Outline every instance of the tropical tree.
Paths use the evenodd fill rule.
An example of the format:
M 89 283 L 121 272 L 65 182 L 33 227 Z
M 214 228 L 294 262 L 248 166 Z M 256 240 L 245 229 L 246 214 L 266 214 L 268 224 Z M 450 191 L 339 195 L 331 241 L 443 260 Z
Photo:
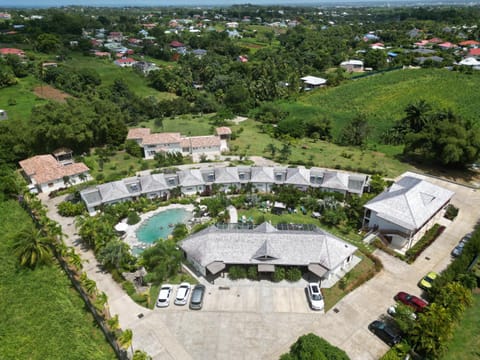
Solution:
M 102 313 L 108 313 L 108 297 L 105 292 L 102 291 L 101 293 L 97 294 L 94 303 L 95 308 Z
M 473 303 L 473 299 L 471 291 L 464 287 L 461 283 L 457 282 L 452 282 L 441 288 L 438 294 L 435 298 L 435 303 L 440 305 L 446 308 L 450 314 L 453 319 L 458 319 L 468 306 L 469 307 Z
M 418 353 L 422 355 L 424 359 L 438 359 L 445 350 L 448 342 L 452 335 L 453 329 L 451 322 L 452 318 L 448 310 L 441 305 L 432 302 L 425 313 L 419 314 L 417 321 L 415 321 L 414 326 L 409 335 L 409 337 L 413 343 L 414 347 Z
M 69 247 L 66 252 L 65 255 L 67 259 L 68 263 L 74 267 L 76 271 L 83 269 L 83 261 L 80 256 L 76 253 L 74 248 L 73 247 Z
M 344 351 L 332 345 L 325 340 L 312 333 L 302 336 L 290 347 L 290 352 L 281 356 L 279 360 L 349 360 L 349 358 Z
M 274 158 L 277 151 L 277 149 L 273 143 L 270 143 L 266 146 L 265 151 L 266 151 L 270 153 L 272 157 L 273 158 Z
M 111 330 L 112 331 L 115 333 L 120 327 L 119 323 L 119 319 L 118 314 L 115 314 L 115 316 L 111 317 L 107 320 L 107 323 Z
M 292 152 L 291 147 L 289 144 L 285 143 L 280 150 L 280 158 L 285 161 L 288 160 L 288 159 Z
M 83 287 L 84 288 L 88 295 L 92 296 L 97 292 L 97 288 L 96 283 L 94 280 L 88 278 L 86 273 L 84 272 L 83 272 L 80 277 L 80 281 Z
M 98 257 L 103 266 L 107 269 L 118 269 L 125 265 L 129 262 L 131 258 L 129 245 L 118 239 L 110 241 L 98 252 Z
M 143 351 L 139 350 L 135 350 L 134 354 L 133 355 L 133 360 L 151 360 L 151 358 L 148 354 Z
M 18 258 L 22 266 L 26 266 L 31 268 L 35 268 L 38 265 L 46 264 L 51 262 L 53 255 L 53 243 L 51 238 L 44 235 L 42 231 L 37 229 L 32 226 L 32 227 L 23 228 L 14 238 L 13 251 Z
M 123 333 L 119 336 L 118 341 L 122 348 L 126 349 L 130 348 L 133 356 L 134 351 L 133 350 L 133 333 L 131 329 L 127 329 L 122 332 Z
M 365 144 L 368 138 L 370 132 L 370 128 L 366 117 L 364 114 L 360 114 L 355 117 L 342 129 L 339 137 L 339 141 L 340 145 L 344 145 L 361 146 Z
M 409 104 L 405 109 L 405 116 L 403 119 L 404 124 L 408 127 L 409 130 L 416 133 L 421 131 L 429 122 L 432 109 L 431 105 L 426 102 L 426 101 L 422 99 L 417 102 Z

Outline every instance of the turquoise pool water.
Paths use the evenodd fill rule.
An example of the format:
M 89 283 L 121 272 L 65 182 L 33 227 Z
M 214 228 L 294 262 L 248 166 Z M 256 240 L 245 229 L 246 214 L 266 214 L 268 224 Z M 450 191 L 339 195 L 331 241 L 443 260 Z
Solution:
M 137 230 L 136 233 L 137 239 L 141 242 L 148 244 L 152 244 L 156 240 L 160 238 L 166 240 L 173 230 L 174 225 L 178 223 L 184 223 L 192 217 L 192 213 L 184 209 L 170 209 L 159 213 L 146 220 Z

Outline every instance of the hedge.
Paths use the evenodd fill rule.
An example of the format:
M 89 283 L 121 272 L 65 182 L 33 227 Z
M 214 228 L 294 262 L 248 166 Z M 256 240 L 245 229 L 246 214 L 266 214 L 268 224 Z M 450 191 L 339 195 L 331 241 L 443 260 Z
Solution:
M 427 247 L 431 244 L 442 234 L 446 227 L 438 224 L 435 224 L 432 228 L 428 230 L 425 234 L 416 244 L 406 251 L 405 256 L 406 254 L 406 261 L 410 264 L 414 262 Z

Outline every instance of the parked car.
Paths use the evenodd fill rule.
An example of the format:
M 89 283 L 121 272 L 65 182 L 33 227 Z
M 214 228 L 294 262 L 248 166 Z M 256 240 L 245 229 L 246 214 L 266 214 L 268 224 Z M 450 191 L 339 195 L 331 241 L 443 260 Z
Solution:
M 190 300 L 190 309 L 196 310 L 200 310 L 202 308 L 203 304 L 203 300 L 206 289 L 204 285 L 200 284 L 197 284 L 193 289 Z
M 191 289 L 191 285 L 189 283 L 185 282 L 180 284 L 177 290 L 175 301 L 174 300 L 175 305 L 184 305 L 187 303 L 189 294 L 190 294 Z
M 395 317 L 400 313 L 401 313 L 401 309 L 400 312 L 398 309 L 399 305 L 397 302 L 397 304 L 390 306 L 387 310 L 387 312 L 390 316 Z M 410 307 L 406 306 L 404 307 L 409 310 L 408 311 L 407 315 L 412 319 L 410 320 L 415 320 L 417 319 L 417 315 L 415 313 Z
M 311 308 L 314 310 L 323 310 L 324 308 L 324 300 L 319 286 L 318 283 L 309 283 L 307 287 L 308 297 L 310 304 Z
M 402 337 L 400 333 L 396 329 L 385 322 L 377 320 L 369 324 L 368 329 L 373 333 L 390 346 L 397 344 L 401 341 Z
M 451 254 L 453 257 L 457 257 L 461 255 L 465 246 L 469 241 L 471 238 L 472 234 L 470 233 L 468 234 L 466 234 L 455 247 L 452 251 Z
M 428 304 L 427 302 L 420 298 L 416 296 L 409 294 L 405 292 L 400 292 L 395 295 L 394 299 L 403 303 L 406 305 L 410 306 L 416 312 L 422 312 Z
M 433 283 L 437 277 L 439 275 L 435 272 L 431 271 L 421 279 L 418 285 L 420 285 L 418 286 L 424 290 L 432 289 L 431 288 Z
M 165 285 L 162 285 L 160 290 L 157 302 L 157 307 L 167 307 L 169 306 L 171 293 L 173 292 L 173 286 L 168 284 L 163 284 Z

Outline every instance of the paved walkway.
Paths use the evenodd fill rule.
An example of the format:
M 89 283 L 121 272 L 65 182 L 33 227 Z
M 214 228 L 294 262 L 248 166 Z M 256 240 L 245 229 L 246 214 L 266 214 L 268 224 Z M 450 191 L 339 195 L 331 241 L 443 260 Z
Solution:
M 375 254 L 380 257 L 384 265 L 384 270 L 367 283 L 342 299 L 335 307 L 336 311 L 330 311 L 326 314 L 316 313 L 309 310 L 301 288 L 274 288 L 260 284 L 250 287 L 244 286 L 232 287 L 226 291 L 215 285 L 208 284 L 204 310 L 192 311 L 187 308 L 171 305 L 166 309 L 147 310 L 134 303 L 113 280 L 110 275 L 101 271 L 92 253 L 80 246 L 72 218 L 62 218 L 56 214 L 56 205 L 64 198 L 58 198 L 46 201 L 49 216 L 61 224 L 68 244 L 74 246 L 83 259 L 88 260 L 85 269 L 89 277 L 96 281 L 99 289 L 108 295 L 111 314 L 119 314 L 121 328 L 131 328 L 134 334 L 133 348 L 144 350 L 156 359 L 278 359 L 281 354 L 287 352 L 291 344 L 302 334 L 313 332 L 346 351 L 352 360 L 376 360 L 389 348 L 367 330 L 368 324 L 382 315 L 393 302 L 393 297 L 400 289 L 420 296 L 420 290 L 416 284 L 423 275 L 432 270 L 439 272 L 451 262 L 450 251 L 464 234 L 473 230 L 478 218 L 480 199 L 480 192 L 471 189 L 434 179 L 428 180 L 457 192 L 451 203 L 461 209 L 457 218 L 446 230 L 411 266 L 378 250 Z

